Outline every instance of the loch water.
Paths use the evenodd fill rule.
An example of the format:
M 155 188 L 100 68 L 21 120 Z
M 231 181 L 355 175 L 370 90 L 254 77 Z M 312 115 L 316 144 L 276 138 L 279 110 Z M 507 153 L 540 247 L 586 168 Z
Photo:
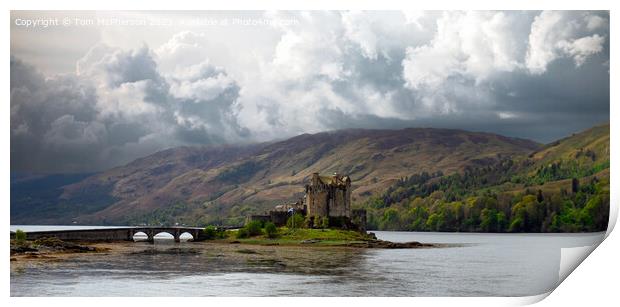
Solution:
M 189 242 L 175 243 L 170 240 L 156 240 L 155 244 L 144 242 L 118 243 L 123 245 L 119 252 L 91 254 L 76 254 L 65 260 L 39 263 L 10 270 L 10 296 L 525 296 L 541 294 L 550 291 L 558 284 L 562 249 L 591 246 L 603 241 L 604 233 L 569 234 L 502 234 L 395 232 L 376 231 L 377 238 L 397 242 L 417 241 L 427 243 L 444 243 L 451 247 L 414 249 L 379 249 L 255 246 L 201 242 Z

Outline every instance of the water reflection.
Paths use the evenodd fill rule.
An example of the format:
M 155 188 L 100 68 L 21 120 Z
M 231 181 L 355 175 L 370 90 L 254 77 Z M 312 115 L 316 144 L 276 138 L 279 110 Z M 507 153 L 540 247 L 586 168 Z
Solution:
M 325 275 L 344 276 L 350 274 L 363 264 L 366 250 L 354 249 L 314 248 L 310 251 L 306 248 L 295 247 L 249 246 L 203 243 L 181 244 L 165 244 L 171 240 L 158 242 L 156 244 L 136 243 L 135 250 L 124 255 L 123 260 L 114 264 L 122 270 L 134 268 L 150 272 L 168 271 L 171 267 L 180 272 L 246 272 L 257 273 L 262 272 L 269 273 L 276 272 L 296 274 Z M 107 261 L 108 257 L 102 257 L 101 261 Z

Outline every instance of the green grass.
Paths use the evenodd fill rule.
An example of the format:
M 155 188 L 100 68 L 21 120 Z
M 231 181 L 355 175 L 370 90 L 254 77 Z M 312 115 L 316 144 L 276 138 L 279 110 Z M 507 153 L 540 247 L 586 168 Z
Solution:
M 235 231 L 227 231 L 227 238 L 223 240 L 230 242 L 235 240 L 245 244 L 272 245 L 308 245 L 331 246 L 345 245 L 352 243 L 357 243 L 371 240 L 371 237 L 363 233 L 348 230 L 330 229 L 308 229 L 302 228 L 292 229 L 284 227 L 279 227 L 276 238 L 269 238 L 265 235 L 256 236 L 240 239 L 235 237 Z M 309 240 L 318 241 L 310 244 L 303 242 Z

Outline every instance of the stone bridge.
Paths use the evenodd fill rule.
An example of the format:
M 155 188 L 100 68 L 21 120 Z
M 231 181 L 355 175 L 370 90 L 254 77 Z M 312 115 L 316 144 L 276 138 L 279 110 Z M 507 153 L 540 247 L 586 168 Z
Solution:
M 141 232 L 147 235 L 147 240 L 152 243 L 156 234 L 163 233 L 167 233 L 172 235 L 176 242 L 180 242 L 180 238 L 181 234 L 188 233 L 192 235 L 194 241 L 202 241 L 206 239 L 206 235 L 203 228 L 195 227 L 170 227 L 148 226 L 124 227 L 112 228 L 69 230 L 32 231 L 26 232 L 28 240 L 34 240 L 45 237 L 55 237 L 64 241 L 132 241 L 135 234 Z M 11 231 L 11 238 L 14 238 L 15 233 Z

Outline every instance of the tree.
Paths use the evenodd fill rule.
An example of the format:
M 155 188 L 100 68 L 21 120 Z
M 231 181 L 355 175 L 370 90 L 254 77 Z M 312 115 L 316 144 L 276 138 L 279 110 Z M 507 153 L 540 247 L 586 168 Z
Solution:
M 277 235 L 277 228 L 275 224 L 271 222 L 267 222 L 264 227 L 265 233 L 266 234 L 268 238 L 275 238 Z
M 389 208 L 384 212 L 383 217 L 381 225 L 382 223 L 382 229 L 385 229 L 394 230 L 399 228 L 399 212 L 394 208 Z
M 512 209 L 511 219 L 510 224 L 508 231 L 511 232 L 521 232 L 526 230 L 527 217 L 527 213 L 522 203 L 517 203 Z
M 541 230 L 541 226 L 544 219 L 544 213 L 545 207 L 537 201 L 535 195 L 526 195 L 521 202 L 524 206 L 527 214 L 526 225 L 525 231 L 532 232 L 538 232 Z
M 294 229 L 295 228 L 303 228 L 305 225 L 304 221 L 305 221 L 303 216 L 300 214 L 296 213 L 287 219 L 287 227 L 290 228 Z
M 450 210 L 452 211 L 455 221 L 456 225 L 457 223 L 457 228 L 461 226 L 460 225 L 463 219 L 463 203 L 458 201 L 450 203 Z
M 442 220 L 441 216 L 438 214 L 434 213 L 430 215 L 426 223 L 427 230 L 428 229 L 432 231 L 439 231 L 439 230 Z
M 498 221 L 497 219 L 498 215 L 497 211 L 498 210 L 485 208 L 481 212 L 481 221 L 480 226 L 483 231 L 488 232 L 497 232 L 498 230 Z
M 243 227 L 247 230 L 248 234 L 248 236 L 256 236 L 261 234 L 262 233 L 261 229 L 262 227 L 262 223 L 259 221 L 252 221 L 247 224 Z
M 519 232 L 524 230 L 524 219 L 521 217 L 517 217 L 513 219 L 512 218 L 508 231 L 511 232 Z
M 410 225 L 411 230 L 425 230 L 425 226 L 429 215 L 429 211 L 424 205 L 421 198 L 417 197 L 412 203 L 412 207 L 409 211 L 409 216 L 412 221 Z
M 325 216 L 321 218 L 320 221 L 319 227 L 323 229 L 325 229 L 329 228 L 329 218 L 326 216 Z
M 208 240 L 210 240 L 215 239 L 218 234 L 217 228 L 211 224 L 204 229 L 205 238 Z
M 247 238 L 249 235 L 247 230 L 244 226 L 244 228 L 241 228 L 237 231 L 236 236 L 238 238 Z
M 544 201 L 544 197 L 541 189 L 539 189 L 537 193 L 537 200 L 540 204 L 541 203 Z
M 606 229 L 609 217 L 609 201 L 608 194 L 599 194 L 594 196 L 589 199 L 580 213 L 580 221 L 584 230 L 589 231 L 593 231 L 601 229 Z
M 386 207 L 385 206 L 385 204 L 382 198 L 377 197 L 373 196 L 368 200 L 369 204 L 372 208 L 378 209 Z
M 508 223 L 506 216 L 503 212 L 499 212 L 496 214 L 497 226 L 497 231 L 499 232 L 503 232 L 505 231 L 507 226 L 507 221 Z
M 577 193 L 579 190 L 579 180 L 577 178 L 573 178 L 572 181 L 571 185 L 572 187 L 572 191 L 573 193 Z
M 25 242 L 27 238 L 27 234 L 22 230 L 18 229 L 15 233 L 15 240 L 20 243 L 21 243 Z

